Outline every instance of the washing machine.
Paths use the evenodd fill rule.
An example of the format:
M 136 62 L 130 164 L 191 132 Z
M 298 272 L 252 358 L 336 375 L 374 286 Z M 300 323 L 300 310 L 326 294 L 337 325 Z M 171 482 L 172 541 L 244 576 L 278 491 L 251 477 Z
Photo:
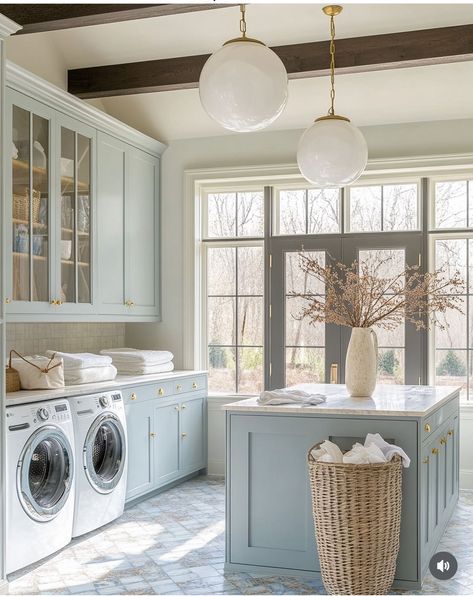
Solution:
M 75 441 L 75 459 L 77 467 L 76 480 L 76 493 L 73 530 L 73 537 L 79 536 L 96 529 L 121 516 L 125 504 L 127 460 L 127 443 L 125 410 L 121 392 L 113 391 L 98 394 L 69 398 L 73 418 Z
M 10 573 L 50 555 L 70 543 L 73 526 L 75 486 L 74 479 L 74 442 L 73 425 L 70 406 L 66 399 L 40 403 L 6 407 L 7 496 L 6 503 L 6 572 Z

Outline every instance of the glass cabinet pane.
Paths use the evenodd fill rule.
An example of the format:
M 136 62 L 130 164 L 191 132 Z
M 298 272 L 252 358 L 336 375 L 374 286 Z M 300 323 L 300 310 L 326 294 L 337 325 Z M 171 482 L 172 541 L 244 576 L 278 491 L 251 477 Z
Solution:
M 17 106 L 13 106 L 12 127 L 12 245 L 13 262 L 12 299 L 18 301 L 49 301 L 49 175 L 49 120 Z
M 91 287 L 90 212 L 90 173 L 91 143 L 90 139 L 72 130 L 62 127 L 61 132 L 61 244 L 60 248 L 61 264 L 61 301 L 69 303 L 91 303 Z

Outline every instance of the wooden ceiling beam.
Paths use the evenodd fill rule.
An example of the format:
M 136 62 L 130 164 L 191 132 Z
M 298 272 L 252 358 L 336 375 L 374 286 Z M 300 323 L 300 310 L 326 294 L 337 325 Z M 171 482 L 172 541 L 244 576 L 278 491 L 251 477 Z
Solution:
M 41 4 L 0 4 L 0 12 L 23 27 L 17 34 L 26 34 L 112 23 L 140 19 L 173 15 L 236 6 L 232 4 Z
M 473 24 L 457 26 L 341 39 L 336 40 L 336 65 L 338 73 L 351 73 L 473 60 Z M 68 91 L 81 98 L 94 98 L 146 93 L 198 87 L 200 72 L 209 55 L 196 55 L 183 57 L 76 69 L 68 71 Z M 313 42 L 273 47 L 285 65 L 290 79 L 314 77 L 326 75 L 328 71 L 329 41 Z

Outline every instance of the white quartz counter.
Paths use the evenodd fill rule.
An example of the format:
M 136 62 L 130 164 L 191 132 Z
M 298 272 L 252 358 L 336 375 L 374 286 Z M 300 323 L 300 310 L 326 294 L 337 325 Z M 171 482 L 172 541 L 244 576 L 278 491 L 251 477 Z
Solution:
M 118 390 L 123 387 L 155 383 L 187 377 L 193 377 L 198 375 L 207 374 L 207 371 L 183 370 L 159 374 L 149 375 L 125 376 L 118 375 L 115 380 L 96 383 L 92 383 L 80 385 L 71 385 L 60 389 L 48 390 L 23 390 L 16 392 L 6 394 L 6 405 L 8 406 L 39 402 L 56 399 L 97 393 L 108 391 Z
M 301 384 L 294 387 L 315 394 L 324 394 L 327 398 L 327 402 L 314 406 L 305 407 L 300 405 L 290 404 L 267 406 L 258 405 L 255 398 L 246 399 L 224 405 L 223 410 L 240 413 L 250 412 L 267 413 L 297 413 L 349 415 L 422 417 L 428 415 L 448 401 L 458 396 L 460 388 L 451 386 L 441 386 L 437 387 L 423 386 L 378 385 L 372 398 L 353 398 L 348 395 L 345 385 L 313 384 Z

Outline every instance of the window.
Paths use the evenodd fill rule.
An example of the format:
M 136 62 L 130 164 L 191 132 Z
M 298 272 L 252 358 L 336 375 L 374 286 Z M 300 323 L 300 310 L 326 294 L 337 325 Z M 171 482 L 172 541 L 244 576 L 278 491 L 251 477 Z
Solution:
M 276 189 L 276 210 L 277 214 L 275 230 L 277 234 L 283 235 L 306 234 L 332 234 L 341 232 L 340 219 L 340 193 L 339 189 L 287 188 Z
M 261 392 L 263 385 L 264 286 L 263 265 L 264 254 L 263 241 L 245 240 L 249 237 L 263 237 L 263 214 L 264 208 L 263 191 L 253 191 L 241 192 L 212 192 L 207 195 L 207 211 L 204 226 L 208 236 L 204 240 L 206 279 L 206 313 L 207 347 L 209 378 L 209 391 L 231 394 L 237 393 L 250 394 Z

